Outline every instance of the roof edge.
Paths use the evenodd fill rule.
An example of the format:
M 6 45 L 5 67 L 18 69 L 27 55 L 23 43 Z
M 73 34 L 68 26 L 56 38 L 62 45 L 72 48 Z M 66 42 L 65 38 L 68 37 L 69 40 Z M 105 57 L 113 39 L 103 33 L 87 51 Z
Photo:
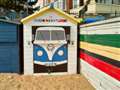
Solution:
M 45 11 L 49 9 L 49 7 L 44 7 L 44 8 L 38 11 L 37 11 L 34 13 L 22 19 L 21 22 L 23 23 L 27 20 L 35 15 L 36 15 Z
M 0 21 L 9 23 L 14 24 L 22 24 L 18 21 L 19 22 L 15 21 L 8 20 L 0 19 Z
M 48 7 L 45 7 L 39 11 L 36 12 L 30 15 L 25 18 L 24 18 L 20 21 L 23 23 L 27 23 L 31 18 L 32 20 L 32 17 L 46 11 L 52 8 L 50 6 L 46 6 Z M 53 9 L 57 12 L 58 12 L 63 15 L 67 15 L 65 16 L 71 19 L 75 22 L 77 23 L 81 23 L 81 21 L 77 19 L 65 12 L 64 12 L 61 10 L 55 7 L 53 8 L 51 9 Z

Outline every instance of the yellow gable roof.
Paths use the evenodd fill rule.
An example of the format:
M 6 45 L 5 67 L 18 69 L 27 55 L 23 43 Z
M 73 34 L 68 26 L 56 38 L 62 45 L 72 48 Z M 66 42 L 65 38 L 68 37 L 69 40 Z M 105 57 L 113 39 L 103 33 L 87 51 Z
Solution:
M 79 20 L 68 14 L 59 9 L 54 7 L 55 8 L 45 7 L 44 8 L 37 12 L 36 12 L 33 14 L 21 20 L 22 23 L 24 24 L 36 18 L 37 17 L 39 17 L 45 14 L 45 13 L 54 12 L 59 15 L 62 16 L 62 17 L 67 19 L 73 23 L 78 24 L 76 23 L 80 23 L 80 20 Z

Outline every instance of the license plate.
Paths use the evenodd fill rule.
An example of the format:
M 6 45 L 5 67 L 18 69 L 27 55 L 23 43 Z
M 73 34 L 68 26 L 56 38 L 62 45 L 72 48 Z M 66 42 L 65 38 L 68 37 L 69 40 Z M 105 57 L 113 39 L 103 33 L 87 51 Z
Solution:
M 46 63 L 45 66 L 56 66 L 56 63 Z

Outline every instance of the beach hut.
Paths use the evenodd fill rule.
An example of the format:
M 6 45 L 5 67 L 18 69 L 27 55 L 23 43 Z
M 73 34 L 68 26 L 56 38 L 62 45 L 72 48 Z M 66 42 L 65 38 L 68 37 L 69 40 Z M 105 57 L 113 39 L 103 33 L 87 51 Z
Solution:
M 0 20 L 0 72 L 3 73 L 20 73 L 20 59 L 19 54 L 20 56 L 20 52 L 19 43 L 20 45 L 19 38 L 20 40 L 19 36 L 19 33 L 20 23 L 8 21 L 6 20 Z
M 44 73 L 59 73 L 72 74 L 76 74 L 77 72 L 77 47 L 78 41 L 77 43 L 78 32 L 79 20 L 78 20 L 66 13 L 51 5 L 51 6 L 46 7 L 23 19 L 22 20 L 21 22 L 23 23 L 24 43 L 24 74 Z

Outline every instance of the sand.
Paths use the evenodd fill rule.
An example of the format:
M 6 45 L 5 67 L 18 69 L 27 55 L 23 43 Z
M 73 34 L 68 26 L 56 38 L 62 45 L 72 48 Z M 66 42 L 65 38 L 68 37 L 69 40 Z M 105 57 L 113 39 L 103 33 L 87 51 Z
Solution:
M 60 76 L 56 75 L 58 76 L 52 75 L 46 76 L 34 75 L 30 75 L 28 76 L 24 75 L 8 74 L 0 74 L 0 90 L 95 90 L 85 78 L 83 75 L 58 75 Z

